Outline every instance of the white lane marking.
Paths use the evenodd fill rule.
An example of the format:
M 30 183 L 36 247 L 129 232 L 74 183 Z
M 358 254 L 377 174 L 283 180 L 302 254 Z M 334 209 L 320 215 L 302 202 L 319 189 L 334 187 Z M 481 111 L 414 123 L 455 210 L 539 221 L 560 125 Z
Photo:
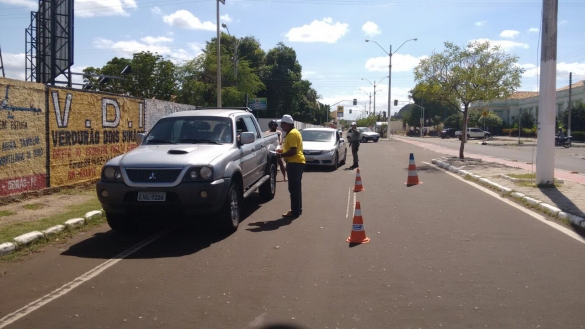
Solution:
M 545 224 L 550 226 L 555 229 L 580 242 L 585 244 L 585 239 L 576 233 L 560 225 L 549 220 L 543 216 L 535 212 L 525 208 L 493 191 L 478 184 L 474 182 L 465 179 L 457 174 L 446 171 L 439 167 L 427 162 L 422 162 L 428 165 L 432 166 L 470 185 L 471 185 L 501 201 L 529 215 Z
M 264 324 L 264 318 L 266 317 L 267 313 L 268 312 L 265 312 L 263 313 L 257 317 L 251 322 L 248 325 L 245 329 L 247 329 L 258 328 Z
M 0 319 L 0 328 L 3 328 L 28 315 L 34 311 L 51 302 L 60 297 L 65 295 L 82 284 L 97 276 L 104 271 L 130 255 L 163 236 L 172 230 L 173 228 L 167 230 L 154 235 L 126 250 L 109 260 L 99 265 L 82 275 L 67 283 L 50 293 L 32 302 L 18 310 Z
M 346 219 L 348 218 L 349 214 L 349 209 L 351 201 L 351 186 L 348 191 L 348 200 L 346 210 Z

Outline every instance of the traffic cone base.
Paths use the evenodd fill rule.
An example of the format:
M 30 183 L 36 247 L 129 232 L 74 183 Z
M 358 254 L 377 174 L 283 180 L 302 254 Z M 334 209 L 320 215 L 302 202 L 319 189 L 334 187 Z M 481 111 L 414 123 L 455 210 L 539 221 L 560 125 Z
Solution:
M 421 184 L 424 183 L 419 181 L 413 153 L 410 153 L 407 182 L 405 183 L 408 187 Z
M 354 190 L 352 191 L 357 192 L 365 191 L 365 189 L 362 184 L 361 179 L 360 171 L 359 168 L 357 168 L 356 173 L 356 177 Z
M 366 235 L 362 217 L 361 210 L 360 202 L 357 200 L 353 219 L 352 230 L 350 236 L 346 241 L 350 243 L 358 243 L 358 244 L 371 242 L 370 240 Z

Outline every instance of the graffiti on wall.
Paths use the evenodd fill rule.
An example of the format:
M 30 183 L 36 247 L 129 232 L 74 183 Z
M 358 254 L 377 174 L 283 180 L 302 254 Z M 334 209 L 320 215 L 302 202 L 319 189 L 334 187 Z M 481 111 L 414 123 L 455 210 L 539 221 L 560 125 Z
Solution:
M 50 174 L 50 186 L 56 186 L 69 185 L 95 179 L 99 177 L 102 166 L 109 160 L 136 147 L 135 137 L 136 133 L 144 132 L 144 102 L 140 99 L 57 88 L 49 88 L 48 96 L 49 144 Z
M 163 117 L 173 113 L 178 112 L 189 110 L 194 110 L 196 107 L 192 105 L 188 105 L 158 100 L 152 100 L 148 99 L 145 101 L 146 113 L 146 125 L 145 130 L 150 131 L 156 122 Z
M 47 186 L 46 157 L 45 118 L 45 86 L 41 84 L 21 82 L 23 81 L 0 78 L 0 141 L 0 196 L 4 196 L 29 191 L 41 189 Z

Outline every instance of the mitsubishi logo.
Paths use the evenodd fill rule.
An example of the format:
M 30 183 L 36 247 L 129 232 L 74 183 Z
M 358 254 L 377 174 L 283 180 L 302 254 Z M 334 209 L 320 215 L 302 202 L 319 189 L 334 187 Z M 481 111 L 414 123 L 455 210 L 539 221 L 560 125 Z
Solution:
M 153 171 L 148 179 L 151 180 L 156 180 L 155 174 Z

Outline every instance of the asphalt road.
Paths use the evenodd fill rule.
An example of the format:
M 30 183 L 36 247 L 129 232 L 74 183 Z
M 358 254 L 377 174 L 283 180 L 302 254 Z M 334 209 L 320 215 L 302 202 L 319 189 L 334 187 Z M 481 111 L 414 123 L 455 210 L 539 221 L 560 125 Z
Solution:
M 21 263 L 0 265 L 0 328 L 371 328 L 467 328 L 488 327 L 511 328 L 584 328 L 583 311 L 585 307 L 585 244 L 543 223 L 519 207 L 515 207 L 458 178 L 424 165 L 441 154 L 400 142 L 363 143 L 360 149 L 361 178 L 365 191 L 356 194 L 361 206 L 368 244 L 350 245 L 345 241 L 351 232 L 355 172 L 341 169 L 333 172 L 308 168 L 303 179 L 303 216 L 295 220 L 282 219 L 279 215 L 288 210 L 289 199 L 285 183 L 278 182 L 276 199 L 265 204 L 256 198 L 247 203 L 244 220 L 236 233 L 227 236 L 214 233 L 205 225 L 180 223 L 166 228 L 151 226 L 138 235 L 128 237 L 113 233 L 105 225 L 61 245 L 55 245 Z M 414 153 L 421 185 L 406 187 L 409 153 Z

